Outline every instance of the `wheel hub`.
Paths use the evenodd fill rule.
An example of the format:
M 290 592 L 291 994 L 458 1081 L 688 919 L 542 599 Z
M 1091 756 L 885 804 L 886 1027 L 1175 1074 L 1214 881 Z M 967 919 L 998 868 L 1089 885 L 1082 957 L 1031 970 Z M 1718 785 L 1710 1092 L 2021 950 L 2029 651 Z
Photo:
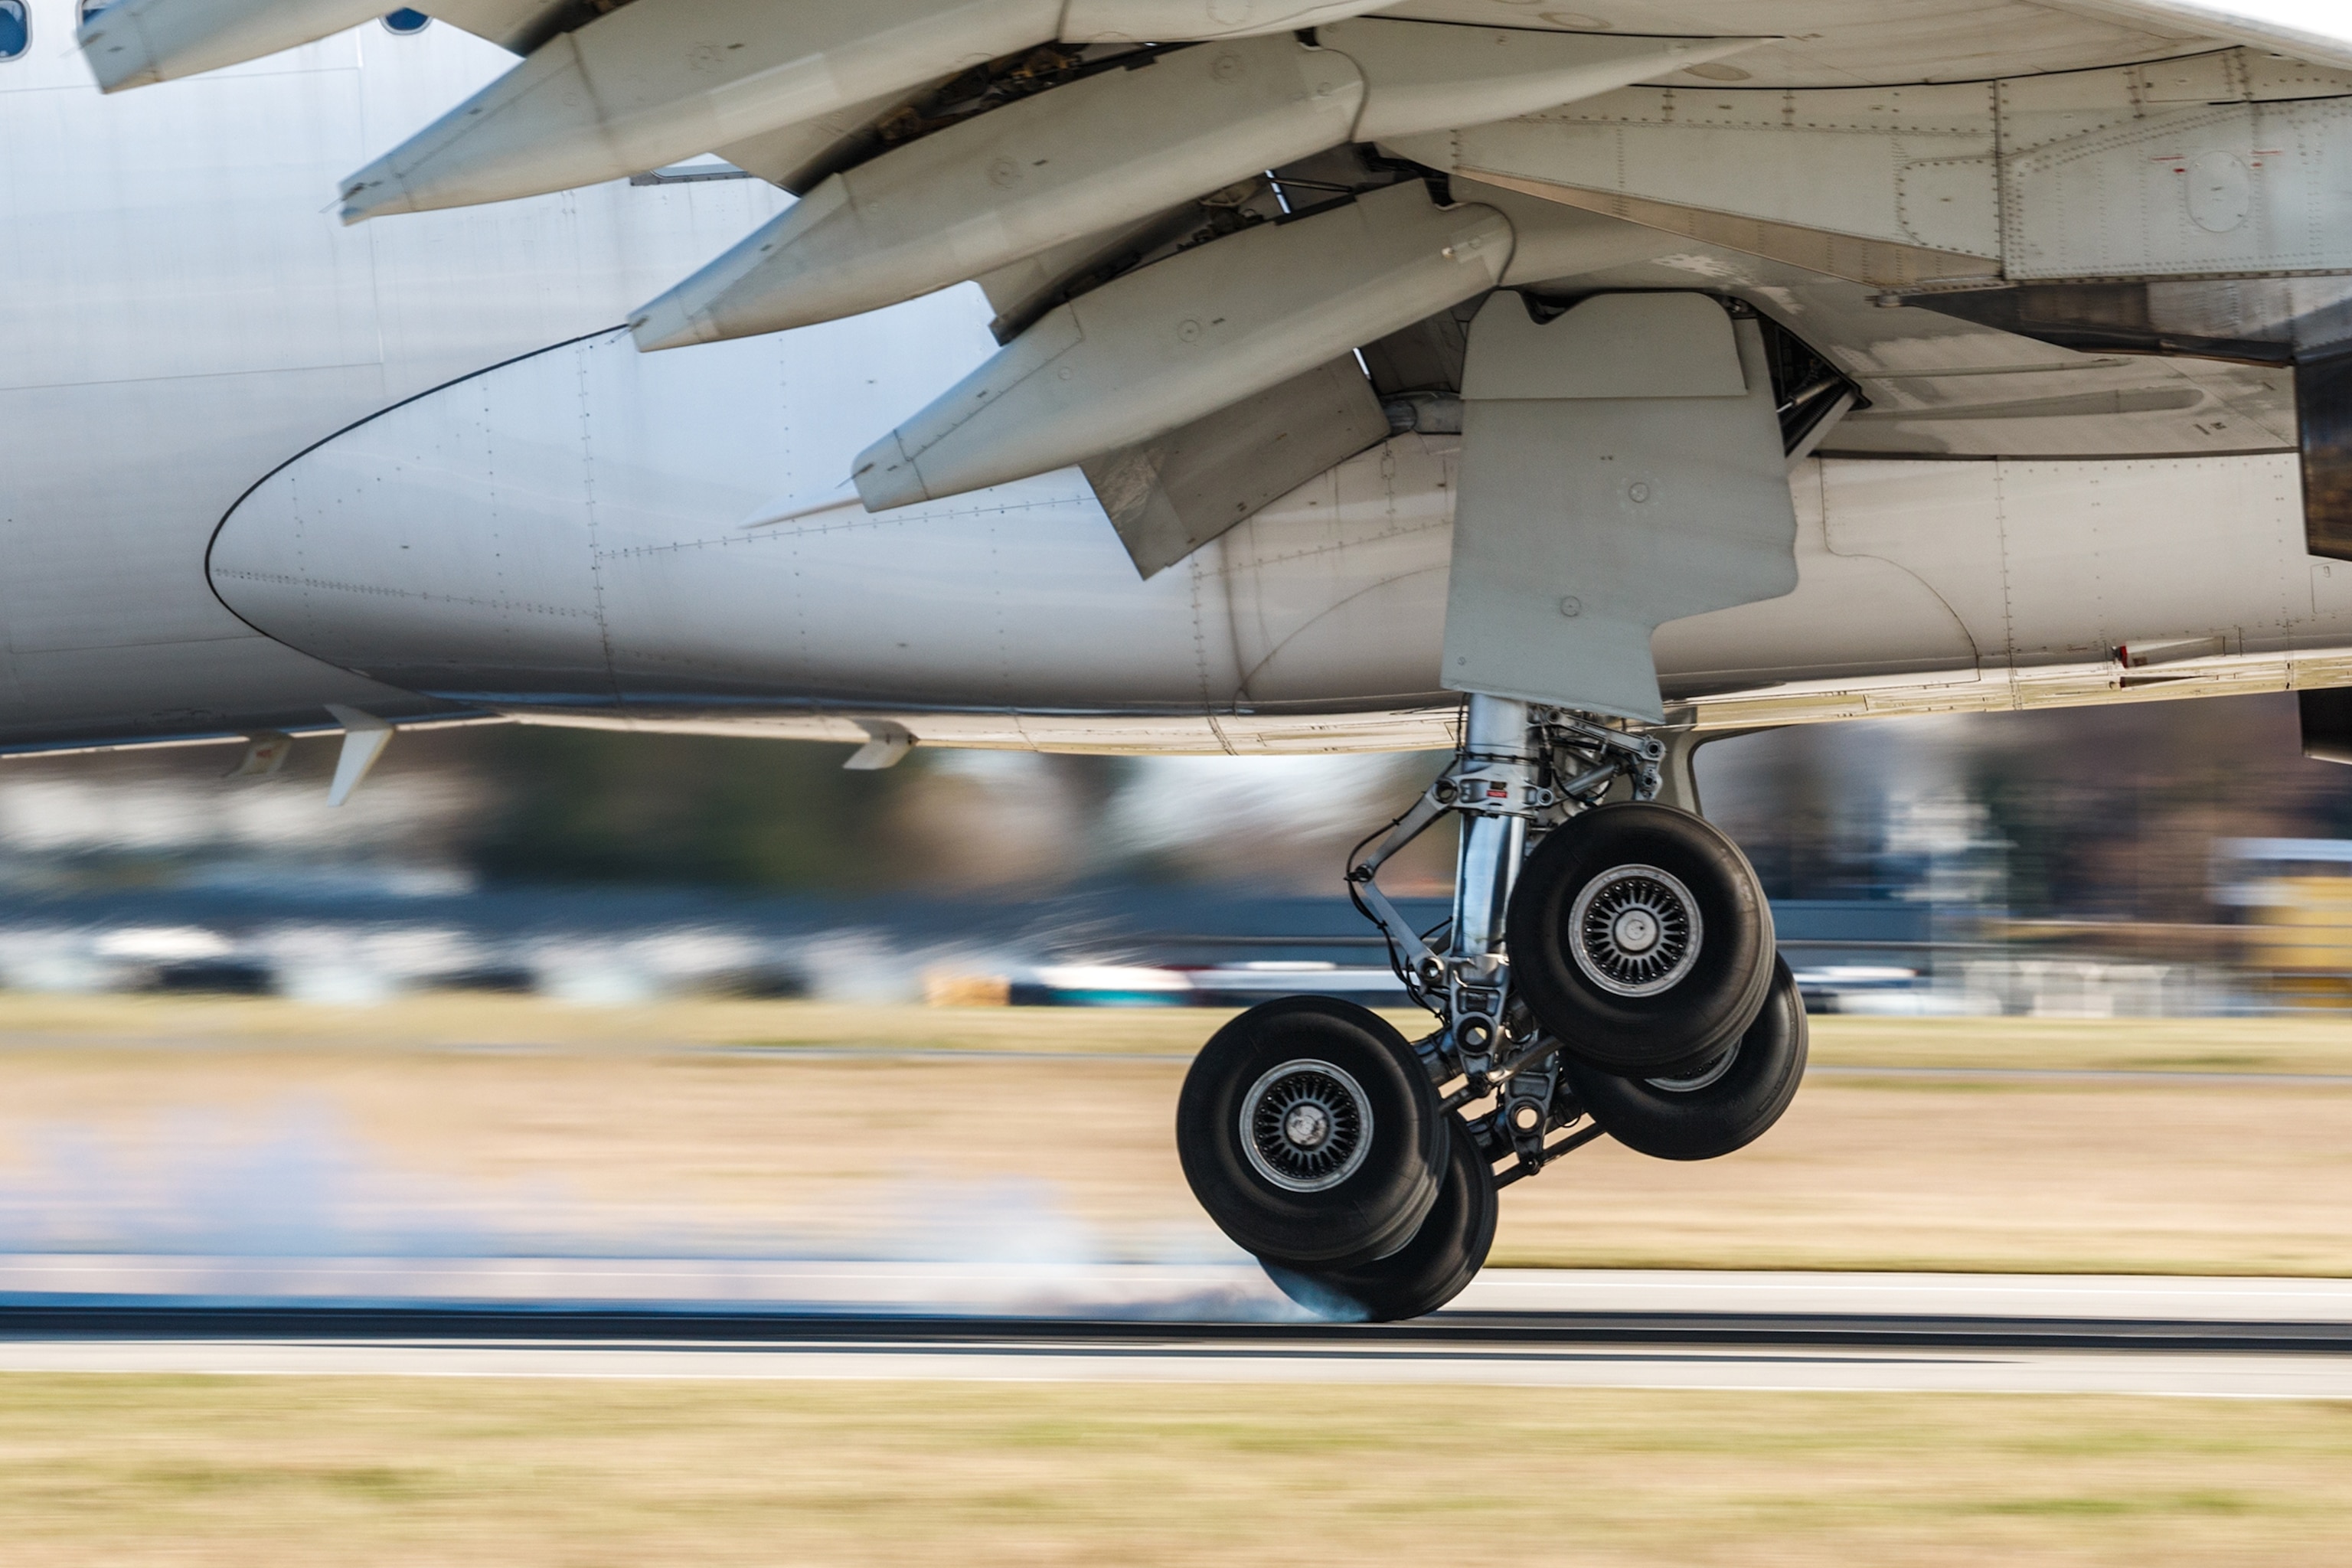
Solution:
M 1681 1075 L 1652 1078 L 1643 1080 L 1652 1087 L 1671 1093 L 1692 1093 L 1711 1087 L 1727 1074 L 1739 1055 L 1739 1041 L 1735 1041 L 1717 1057 Z
M 1569 922 L 1570 952 L 1580 970 L 1592 984 L 1613 994 L 1630 997 L 1653 996 L 1669 989 L 1688 974 L 1701 950 L 1702 922 L 1695 900 L 1681 880 L 1657 868 L 1642 864 L 1613 867 L 1586 885 L 1573 903 Z
M 1656 916 L 1645 908 L 1634 907 L 1622 910 L 1612 923 L 1611 937 L 1617 946 L 1626 953 L 1637 955 L 1645 953 L 1657 945 L 1662 934 L 1660 923 Z
M 1370 1149 L 1373 1121 L 1368 1097 L 1353 1077 L 1330 1062 L 1303 1058 L 1283 1063 L 1264 1074 L 1243 1098 L 1239 1119 L 1243 1146 L 1255 1172 L 1280 1189 L 1301 1193 L 1323 1191 L 1347 1179 L 1360 1168 Z

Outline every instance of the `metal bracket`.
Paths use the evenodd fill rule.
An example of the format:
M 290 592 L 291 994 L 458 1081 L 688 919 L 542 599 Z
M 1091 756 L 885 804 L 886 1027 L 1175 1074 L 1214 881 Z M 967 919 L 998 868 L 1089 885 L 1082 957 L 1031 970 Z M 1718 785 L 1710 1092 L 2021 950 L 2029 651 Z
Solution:
M 269 777 L 281 771 L 290 753 L 294 737 L 279 731 L 265 729 L 251 735 L 238 763 L 224 777 L 230 779 Z
M 1531 1162 L 1523 1154 L 1519 1163 L 1496 1176 L 1496 1186 L 1505 1186 L 1538 1173 L 1549 1163 L 1580 1149 L 1605 1135 L 1605 1130 L 1596 1123 L 1590 1123 L 1578 1129 L 1566 1138 L 1543 1147 L 1538 1157 Z
M 1438 793 L 1446 781 L 1443 775 L 1391 828 L 1370 853 L 1349 867 L 1346 879 L 1356 901 L 1389 942 L 1409 992 L 1419 998 L 1421 986 L 1440 984 L 1445 976 L 1445 965 L 1378 887 L 1375 879 L 1381 865 L 1423 832 L 1450 808 Z
M 1582 808 L 1600 804 L 1611 786 L 1622 777 L 1630 779 L 1632 797 L 1640 801 L 1656 798 L 1664 788 L 1668 750 L 1664 741 L 1653 735 L 1630 733 L 1554 710 L 1546 727 L 1551 732 L 1554 774 L 1566 776 L 1558 786 L 1558 795 Z
M 343 729 L 343 739 L 327 803 L 334 807 L 344 805 L 380 759 L 394 731 L 391 723 L 365 711 L 341 704 L 330 703 L 323 706 Z
M 885 721 L 859 721 L 859 726 L 869 737 L 843 764 L 845 771 L 877 771 L 890 768 L 905 758 L 916 742 L 916 737 L 902 726 Z

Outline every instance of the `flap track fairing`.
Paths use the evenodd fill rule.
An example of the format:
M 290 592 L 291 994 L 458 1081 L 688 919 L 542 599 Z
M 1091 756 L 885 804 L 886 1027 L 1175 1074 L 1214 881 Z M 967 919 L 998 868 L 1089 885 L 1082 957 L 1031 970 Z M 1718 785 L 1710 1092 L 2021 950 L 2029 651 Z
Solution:
M 1340 145 L 1512 116 L 1573 100 L 1748 47 L 1757 41 L 1612 38 L 1369 19 L 1320 29 L 1314 46 L 1292 37 L 1267 37 L 1145 57 L 1131 69 L 1102 72 L 944 129 L 829 178 L 798 205 L 639 312 L 632 326 L 647 350 L 803 326 L 877 309 L 976 277 L 1085 236 L 1136 221 L 1186 199 Z
M 1163 42 L 1286 31 L 1362 12 L 1377 0 L 1265 0 L 1239 6 L 1205 0 L 854 0 L 774 5 L 772 0 L 637 0 L 546 42 L 506 75 L 343 184 L 344 221 L 541 195 L 614 179 L 722 148 L 1058 40 L 1087 44 L 1140 35 Z
M 1511 226 L 1495 210 L 1475 204 L 1440 208 L 1418 182 L 1398 184 L 1289 223 L 1259 225 L 1123 276 L 1049 312 L 961 382 L 858 457 L 851 477 L 869 511 L 905 506 L 1044 473 L 1150 439 L 1286 381 L 1370 341 L 1496 286 L 1514 245 Z

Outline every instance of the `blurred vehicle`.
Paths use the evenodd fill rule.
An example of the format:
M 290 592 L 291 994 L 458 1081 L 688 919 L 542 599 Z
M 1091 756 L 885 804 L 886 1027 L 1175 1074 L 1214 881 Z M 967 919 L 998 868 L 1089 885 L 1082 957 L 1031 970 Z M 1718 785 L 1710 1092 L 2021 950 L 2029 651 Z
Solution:
M 2244 947 L 2246 966 L 2263 978 L 2273 1000 L 2300 1006 L 2352 1007 L 2352 839 L 2245 838 L 2223 841 L 2216 846 L 2217 882 L 2223 884 L 2223 899 L 2247 911 Z

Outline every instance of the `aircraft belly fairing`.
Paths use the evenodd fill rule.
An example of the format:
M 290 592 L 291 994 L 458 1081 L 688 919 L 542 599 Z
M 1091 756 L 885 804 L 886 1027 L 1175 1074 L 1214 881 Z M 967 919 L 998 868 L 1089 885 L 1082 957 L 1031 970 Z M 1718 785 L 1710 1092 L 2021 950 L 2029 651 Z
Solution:
M 870 516 L 852 500 L 782 524 L 745 526 L 874 395 L 854 371 L 907 336 L 976 342 L 980 301 L 950 296 L 811 332 L 744 340 L 677 355 L 639 355 L 619 331 L 532 355 L 388 411 L 281 468 L 230 513 L 211 550 L 211 578 L 225 602 L 265 633 L 331 662 L 452 704 L 588 722 L 820 735 L 886 717 L 928 742 L 1221 750 L 1271 726 L 1265 746 L 1430 745 L 1451 711 L 1440 665 L 1459 437 L 1400 435 L 1291 491 L 1171 570 L 1139 580 L 1082 476 L 1072 469 Z M 1782 720 L 2270 688 L 2335 668 L 2295 650 L 2352 646 L 2352 604 L 2314 602 L 2288 454 L 2131 460 L 1955 462 L 1808 459 L 1793 474 L 1799 584 L 1787 596 L 1666 623 L 1654 645 L 1667 700 L 1709 724 L 1768 710 Z M 2119 644 L 2204 639 L 2214 654 L 2135 682 L 2114 661 Z

